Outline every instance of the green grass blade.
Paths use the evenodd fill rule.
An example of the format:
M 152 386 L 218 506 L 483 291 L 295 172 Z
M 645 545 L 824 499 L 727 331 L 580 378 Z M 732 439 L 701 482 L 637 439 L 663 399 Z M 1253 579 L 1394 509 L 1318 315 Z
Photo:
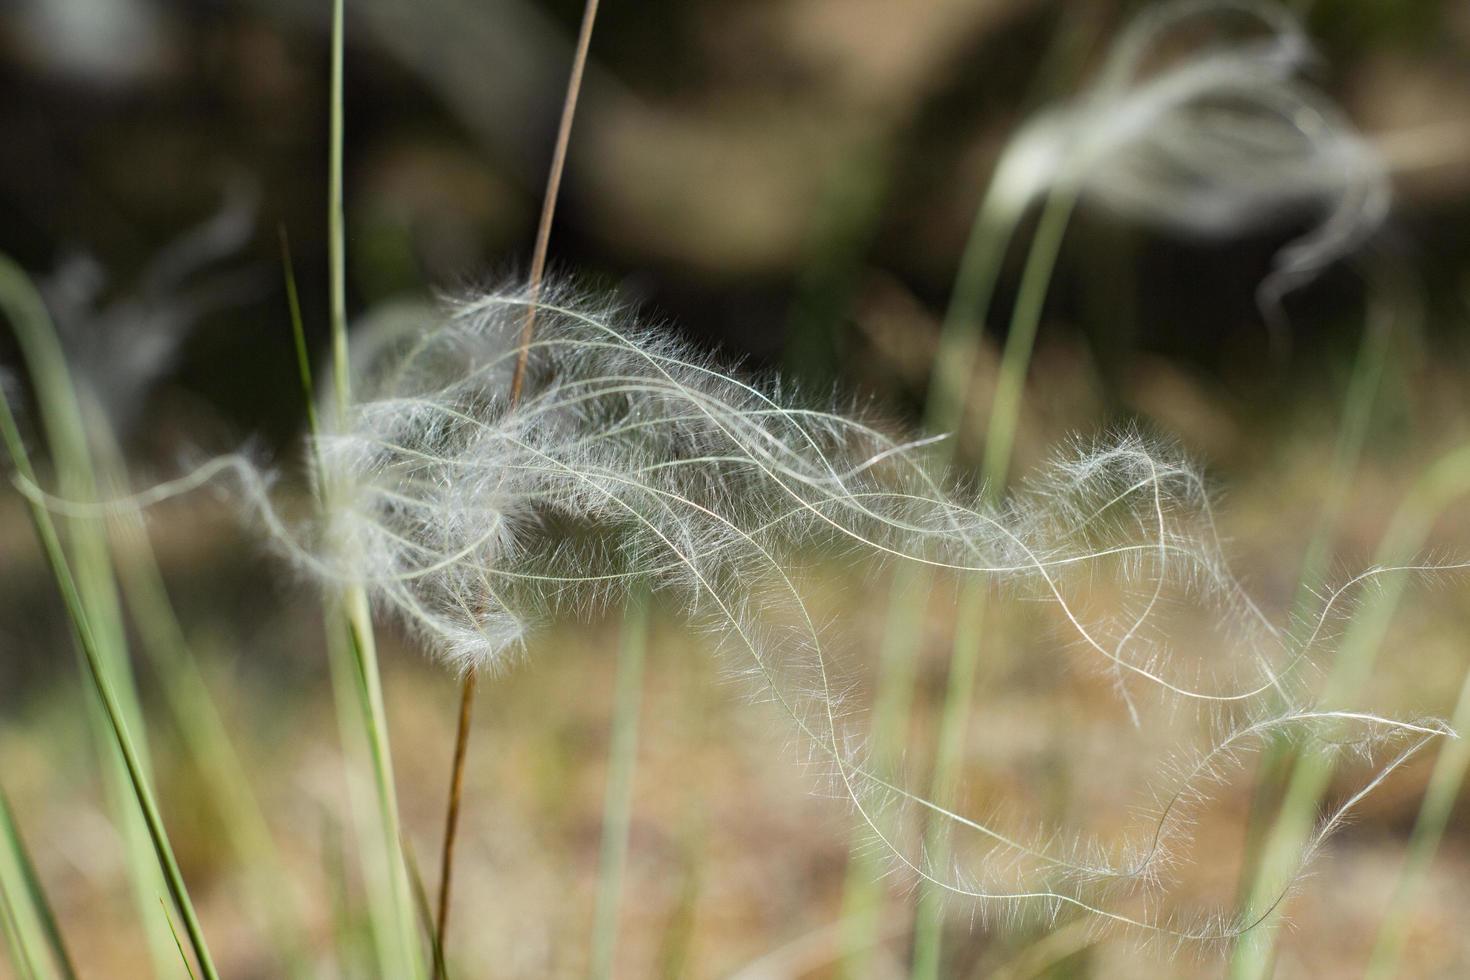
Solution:
M 1418 899 L 1430 866 L 1444 834 L 1470 765 L 1470 740 L 1464 737 L 1470 730 L 1470 674 L 1466 674 L 1450 724 L 1463 737 L 1443 743 L 1430 777 L 1426 793 L 1408 843 L 1404 867 L 1396 884 L 1371 956 L 1365 980 L 1384 980 L 1401 975 L 1399 966 Z
M 4 935 L 6 948 L 12 966 L 19 980 L 50 980 L 44 977 L 38 978 L 31 956 L 31 947 L 27 945 L 24 932 L 14 917 L 15 909 L 3 884 L 0 884 L 0 934 Z
M 1331 551 L 1348 493 L 1360 463 L 1374 409 L 1383 381 L 1399 317 L 1395 311 L 1408 301 L 1402 289 L 1378 289 L 1371 299 L 1347 388 L 1325 496 L 1301 562 L 1291 620 L 1299 629 L 1311 621 L 1311 613 L 1326 579 Z M 1287 744 L 1278 741 L 1267 748 L 1261 759 L 1247 823 L 1237 905 L 1247 901 L 1259 870 L 1261 853 L 1279 795 L 1290 774 L 1294 753 Z
M 282 226 L 280 233 L 282 255 L 283 275 L 292 330 L 294 351 L 297 359 L 298 373 L 302 388 L 309 433 L 313 436 L 320 435 L 321 429 L 316 406 L 314 381 L 294 268 L 292 261 L 286 229 Z M 314 459 L 318 469 L 322 469 L 319 451 Z
M 173 939 L 181 961 L 190 979 L 197 980 L 196 976 L 168 910 L 167 905 L 160 896 L 159 902 L 163 916 Z
M 219 711 L 213 694 L 171 605 L 166 584 L 140 515 L 122 511 L 111 519 L 119 579 L 127 605 L 164 696 L 163 701 L 195 773 L 206 788 L 204 798 L 223 831 L 224 840 L 243 872 L 252 912 L 263 927 L 291 977 L 310 976 L 306 940 L 301 927 L 305 911 L 276 845 L 267 819 Z M 105 486 L 123 488 L 127 483 L 120 449 L 100 427 L 97 436 L 100 469 Z
M 75 980 L 76 975 L 52 909 L 43 889 L 18 827 L 10 801 L 0 788 L 0 908 L 3 912 L 6 937 L 17 972 L 24 976 L 47 980 Z
M 45 435 L 61 496 L 76 500 L 94 500 L 100 497 L 82 400 L 72 380 L 58 336 L 41 299 L 23 271 L 8 258 L 0 257 L 0 296 L 21 352 L 36 396 L 41 427 Z M 103 523 L 91 520 L 66 520 L 66 553 L 74 571 L 82 608 L 88 614 L 102 669 L 112 685 L 122 717 L 132 732 L 145 732 L 127 646 L 120 598 Z M 122 839 L 133 897 L 156 972 L 163 972 L 173 959 L 172 943 L 153 911 L 153 900 L 165 888 L 146 829 L 134 806 L 127 767 L 117 753 L 103 706 L 88 694 L 87 717 L 102 766 L 105 791 Z M 142 773 L 147 777 L 150 768 L 145 737 L 137 748 Z
M 127 726 L 113 678 L 106 666 L 87 609 L 49 512 L 36 501 L 27 500 L 33 524 L 64 601 L 74 635 L 83 652 L 90 677 L 104 707 L 110 728 L 164 876 L 165 885 L 185 923 L 195 955 L 207 979 L 214 980 L 218 978 L 185 884 L 175 858 L 140 755 Z M 35 485 L 36 477 L 8 402 L 0 397 L 0 433 L 19 476 Z M 0 300 L 16 315 L 12 302 L 29 291 L 12 264 L 0 260 Z
M 1260 868 L 1244 908 L 1246 915 L 1269 908 L 1296 872 L 1297 858 L 1313 826 L 1319 803 L 1331 779 L 1333 767 L 1322 754 L 1303 754 L 1288 782 L 1285 799 L 1263 849 Z M 1404 565 L 1421 551 L 1436 520 L 1453 503 L 1470 492 L 1470 446 L 1463 446 L 1438 460 L 1419 479 L 1403 500 L 1380 544 L 1376 558 L 1380 566 Z M 1328 678 L 1321 702 L 1327 708 L 1351 708 L 1368 680 L 1406 584 L 1403 574 L 1386 578 L 1349 625 Z M 1239 980 L 1254 980 L 1269 975 L 1283 909 L 1279 907 L 1237 945 L 1230 962 L 1230 976 Z
M 626 864 L 633 798 L 633 789 L 644 665 L 649 639 L 649 601 L 647 595 L 635 595 L 627 602 L 618 657 L 608 776 L 604 807 L 598 887 L 592 936 L 590 977 L 594 980 L 608 980 L 612 976 L 623 874 Z
M 172 852 L 153 798 L 146 748 L 134 741 L 133 731 L 143 732 L 142 719 L 127 653 L 121 609 L 104 530 L 98 521 L 71 521 L 70 558 L 48 510 L 31 501 L 29 507 L 43 550 L 63 595 L 71 625 L 100 706 L 102 721 L 94 735 L 106 745 L 104 756 L 127 852 L 132 884 L 156 967 L 161 971 L 172 956 L 170 940 L 151 911 L 153 898 L 166 889 L 179 905 L 202 963 L 209 958 L 177 866 L 171 868 Z M 98 485 L 92 462 L 82 408 L 44 305 L 22 270 L 7 258 L 0 257 L 0 302 L 12 324 L 37 393 L 62 495 L 77 500 L 98 499 Z M 3 406 L 4 439 L 17 472 L 31 483 L 39 485 L 8 403 Z M 136 809 L 120 802 L 128 790 L 136 802 Z M 150 846 L 156 861 L 146 856 Z
M 378 662 L 368 599 L 361 585 L 345 587 L 339 602 L 333 604 L 346 622 L 345 655 L 332 656 L 334 674 L 350 666 L 351 682 L 347 685 L 358 697 L 357 715 L 372 772 L 375 808 L 371 840 L 362 841 L 365 850 L 375 849 L 381 858 L 368 858 L 367 864 L 380 864 L 380 874 L 368 873 L 369 887 L 381 892 L 370 903 L 383 971 L 389 975 L 414 980 L 424 975 L 401 841 L 402 837 Z M 346 314 L 345 223 L 343 204 L 343 146 L 344 112 L 343 76 L 345 19 L 344 0 L 333 0 L 332 15 L 328 183 L 328 236 L 330 312 L 335 426 L 344 425 L 350 408 L 351 393 Z M 332 508 L 336 489 L 323 480 L 326 507 Z

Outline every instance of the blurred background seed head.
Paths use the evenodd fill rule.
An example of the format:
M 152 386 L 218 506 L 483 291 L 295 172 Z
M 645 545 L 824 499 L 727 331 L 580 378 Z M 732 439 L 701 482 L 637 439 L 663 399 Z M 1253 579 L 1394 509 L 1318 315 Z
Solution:
M 709 1 L 618 6 L 603 11 L 556 232 L 555 262 L 673 315 L 691 335 L 760 362 L 777 363 L 796 333 L 800 373 L 824 385 L 839 376 L 901 404 L 923 390 L 883 338 L 897 308 L 913 311 L 906 346 L 927 343 L 985 184 L 1006 150 L 1024 201 L 1055 177 L 1062 130 L 1089 147 L 1087 207 L 1051 306 L 1060 331 L 1095 352 L 1115 400 L 1129 356 L 1162 353 L 1214 379 L 1253 379 L 1270 343 L 1251 292 L 1275 271 L 1297 286 L 1313 273 L 1312 296 L 1285 296 L 1294 354 L 1283 375 L 1342 345 L 1335 318 L 1351 305 L 1358 277 L 1328 265 L 1382 223 L 1390 178 L 1397 207 L 1378 240 L 1407 259 L 1428 302 L 1464 316 L 1470 19 L 1456 2 L 1428 2 L 1393 12 L 1352 0 L 1306 4 L 1300 31 L 1283 11 L 1254 4 L 1202 4 L 1198 15 L 1123 29 L 1139 5 L 1097 0 L 1082 3 L 804 0 L 769 5 Z M 276 228 L 292 236 L 308 315 L 321 311 L 326 9 L 282 0 L 19 0 L 0 11 L 0 123 L 8 139 L 0 165 L 0 246 L 32 268 L 58 272 L 57 288 L 106 307 L 188 230 L 204 224 L 246 173 L 259 198 L 250 227 L 235 229 L 230 265 L 260 274 L 252 289 L 240 281 L 180 297 L 158 326 L 175 355 L 155 360 L 173 397 L 199 400 L 234 424 L 258 425 L 257 384 L 286 391 L 288 337 L 269 326 L 282 306 Z M 347 200 L 352 237 L 350 285 L 357 310 L 401 294 L 455 287 L 524 266 L 578 4 L 527 0 L 360 0 L 348 9 Z M 297 409 L 287 396 L 267 424 L 284 439 Z M 88 274 L 70 257 L 91 256 Z

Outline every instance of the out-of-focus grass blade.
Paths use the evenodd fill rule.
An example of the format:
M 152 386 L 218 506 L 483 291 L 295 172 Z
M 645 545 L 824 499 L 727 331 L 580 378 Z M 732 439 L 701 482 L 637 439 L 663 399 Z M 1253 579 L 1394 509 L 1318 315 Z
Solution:
M 175 927 L 165 901 L 160 897 L 159 902 L 163 916 L 173 939 L 181 961 L 191 980 L 198 980 Z
M 1466 674 L 1450 724 L 1462 738 L 1443 742 L 1430 777 L 1427 790 L 1408 844 L 1408 853 L 1378 936 L 1365 980 L 1382 980 L 1401 975 L 1399 964 L 1406 943 L 1408 931 L 1426 875 L 1440 843 L 1470 766 L 1470 738 L 1464 737 L 1470 730 L 1470 674 Z
M 361 757 L 351 746 L 363 746 L 374 784 L 373 813 L 362 805 L 362 794 L 354 795 L 354 813 L 381 971 L 387 976 L 415 980 L 425 976 L 403 853 L 389 738 L 369 602 L 362 585 L 349 585 L 329 605 L 329 655 L 339 717 L 351 769 Z M 343 206 L 343 140 L 344 118 L 343 75 L 345 20 L 344 0 L 333 0 L 332 16 L 328 183 L 328 233 L 330 320 L 333 371 L 334 427 L 344 424 L 350 410 L 351 398 L 346 314 L 345 225 Z M 336 490 L 325 472 L 321 481 L 325 509 L 331 509 Z M 354 696 L 355 710 L 346 703 L 348 694 Z M 347 735 L 347 727 L 356 729 L 357 737 Z M 357 779 L 349 772 L 349 784 Z
M 431 948 L 432 962 L 436 977 L 448 979 L 447 965 L 445 961 L 442 946 L 438 940 L 438 935 L 433 912 L 424 883 L 420 867 L 408 842 L 404 840 L 403 849 L 417 914 L 426 939 Z
M 627 856 L 644 666 L 647 651 L 649 622 L 648 595 L 639 593 L 630 597 L 626 606 L 618 658 L 608 776 L 604 806 L 598 890 L 592 935 L 592 954 L 589 975 L 596 980 L 608 980 L 612 975 L 617 935 L 623 875 Z
M 61 496 L 74 500 L 96 500 L 99 495 L 82 408 L 57 335 L 42 301 L 23 271 L 9 259 L 0 255 L 0 299 L 16 336 L 32 385 Z M 98 520 L 68 520 L 65 553 L 74 572 L 81 610 L 85 610 L 96 645 L 98 664 L 115 695 L 120 716 L 131 732 L 145 733 L 127 648 L 122 611 L 104 527 Z M 129 775 L 123 760 L 118 756 L 103 706 L 87 696 L 88 721 L 101 759 L 108 799 L 122 837 L 134 899 L 156 972 L 162 973 L 173 958 L 172 943 L 152 909 L 154 897 L 163 891 L 164 883 L 149 845 L 149 834 L 130 799 Z M 145 737 L 137 747 L 140 772 L 147 779 L 150 768 Z
M 75 980 L 76 974 L 64 943 L 55 917 L 20 833 L 10 801 L 0 788 L 0 897 L 7 940 L 18 974 L 40 980 Z
M 155 800 L 144 760 L 131 735 L 117 674 L 127 669 L 126 661 L 115 663 L 122 644 L 112 648 L 113 662 L 105 656 L 79 581 L 73 572 L 50 512 L 36 501 L 27 501 L 34 527 L 65 603 L 70 624 L 106 716 L 106 720 L 156 856 L 163 883 L 184 920 L 196 958 L 209 980 L 218 978 Z M 0 257 L 0 304 L 15 324 L 32 369 L 32 380 L 39 385 L 55 385 L 70 393 L 70 382 L 40 299 L 17 266 Z M 66 420 L 46 415 L 54 434 L 74 425 L 74 431 L 61 433 L 70 451 L 58 456 L 58 463 L 85 470 L 92 494 L 72 494 L 73 499 L 96 499 L 80 414 L 74 397 L 62 408 L 70 418 Z M 8 401 L 0 397 L 0 432 L 19 476 L 33 484 L 38 483 Z M 121 618 L 104 543 L 96 533 L 78 538 L 102 549 L 85 555 L 90 570 L 102 576 L 111 602 L 104 612 L 112 629 L 121 631 Z M 60 397 L 54 389 L 45 396 L 52 399 Z
M 1345 396 L 1327 489 L 1298 571 L 1298 584 L 1292 608 L 1292 623 L 1308 624 L 1325 583 L 1332 547 L 1349 489 L 1354 485 L 1397 328 L 1409 329 L 1418 318 L 1404 319 L 1403 312 L 1416 302 L 1396 278 L 1384 276 L 1384 283 L 1372 295 Z M 1280 740 L 1270 745 L 1261 759 L 1247 824 L 1237 903 L 1246 900 L 1258 871 L 1260 855 L 1280 793 L 1290 773 L 1295 752 Z
M 273 949 L 292 977 L 303 978 L 310 974 L 301 922 L 304 918 L 300 898 L 277 849 L 268 822 L 217 707 L 215 698 L 170 603 L 166 585 L 140 515 L 123 511 L 112 518 L 118 574 L 129 610 L 164 694 L 164 701 L 196 773 L 207 790 L 205 800 L 222 828 L 227 843 L 245 877 L 252 911 L 272 940 Z M 121 451 L 99 424 L 96 432 L 102 485 L 124 492 L 127 484 Z
M 1246 915 L 1268 907 L 1294 873 L 1299 855 L 1315 821 L 1319 804 L 1335 768 L 1323 754 L 1310 754 L 1300 757 L 1287 784 L 1284 801 L 1263 847 L 1260 868 L 1244 909 Z M 1381 567 L 1401 566 L 1420 553 L 1435 522 L 1452 503 L 1470 493 L 1470 444 L 1449 453 L 1431 466 L 1409 491 L 1382 538 L 1376 559 Z M 1370 675 L 1406 585 L 1404 573 L 1383 579 L 1375 594 L 1364 602 L 1347 628 L 1320 703 L 1329 708 L 1352 707 Z M 1270 974 L 1283 910 L 1279 908 L 1237 944 L 1230 965 L 1230 975 L 1237 980 L 1255 980 Z

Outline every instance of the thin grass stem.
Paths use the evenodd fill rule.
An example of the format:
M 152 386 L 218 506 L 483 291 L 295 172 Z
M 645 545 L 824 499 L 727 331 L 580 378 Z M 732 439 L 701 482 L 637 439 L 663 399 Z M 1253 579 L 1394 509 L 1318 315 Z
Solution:
M 0 909 L 4 914 L 6 936 L 16 970 L 24 976 L 47 980 L 75 980 L 76 974 L 56 919 L 18 826 L 14 811 L 4 790 L 0 788 Z
M 1410 927 L 1429 869 L 1445 832 L 1470 766 L 1470 739 L 1447 740 L 1440 748 L 1407 848 L 1407 855 L 1380 928 L 1364 980 L 1384 980 L 1401 975 L 1400 963 L 1407 941 Z M 1470 673 L 1466 674 L 1449 725 L 1461 734 L 1470 730 Z
M 1326 580 L 1332 545 L 1355 473 L 1359 467 L 1375 405 L 1389 357 L 1398 317 L 1396 311 L 1409 301 L 1407 291 L 1382 288 L 1373 293 L 1365 318 L 1364 327 L 1343 403 L 1342 420 L 1337 437 L 1325 495 L 1299 569 L 1292 619 L 1300 632 L 1311 620 L 1313 607 L 1320 602 L 1320 591 Z M 1293 754 L 1288 745 L 1279 742 L 1270 746 L 1261 759 L 1247 823 L 1237 903 L 1245 902 L 1259 870 L 1260 852 L 1271 826 L 1272 806 L 1291 771 Z
M 64 600 L 72 628 L 104 717 L 105 758 L 118 760 L 116 776 L 136 800 L 136 808 L 119 806 L 120 827 L 128 844 L 135 896 L 144 913 L 144 928 L 156 966 L 162 967 L 156 920 L 148 893 L 169 892 L 184 920 L 197 958 L 208 976 L 214 978 L 214 968 L 154 799 L 145 751 L 129 734 L 135 724 L 141 732 L 141 716 L 124 642 L 120 605 L 105 538 L 94 522 L 77 521 L 73 543 L 76 572 L 48 510 L 28 501 L 35 529 Z M 0 255 L 0 301 L 15 330 L 42 401 L 42 414 L 64 494 L 79 499 L 97 499 L 97 488 L 80 405 L 43 303 L 20 268 Z M 35 485 L 36 476 L 8 402 L 0 396 L 0 426 L 17 475 Z M 146 860 L 136 848 L 150 846 L 156 860 Z M 131 834 L 139 826 L 146 843 L 136 844 Z
M 347 685 L 359 701 L 359 721 L 374 780 L 377 847 L 383 857 L 381 895 L 377 896 L 375 931 L 383 969 L 392 976 L 410 978 L 424 976 L 401 842 L 402 838 L 385 709 L 369 603 L 361 584 L 346 585 L 336 606 L 345 619 L 345 656 L 333 657 L 334 670 L 349 665 L 354 682 Z M 328 228 L 329 303 L 335 413 L 334 427 L 346 426 L 351 403 L 351 389 L 347 331 L 344 193 L 343 189 L 345 0 L 333 0 L 329 105 Z M 328 484 L 322 489 L 329 510 L 339 489 Z
M 1291 774 L 1283 802 L 1262 851 L 1260 870 L 1244 906 L 1247 916 L 1272 904 L 1297 863 L 1293 858 L 1311 835 L 1319 804 L 1334 772 L 1331 758 L 1318 752 L 1302 755 Z M 1441 458 L 1424 473 L 1402 501 L 1379 546 L 1377 559 L 1383 565 L 1400 563 L 1421 550 L 1436 520 L 1454 501 L 1470 493 L 1470 446 L 1464 446 Z M 1381 588 L 1354 618 L 1339 649 L 1321 701 L 1326 706 L 1349 707 L 1356 701 L 1369 677 L 1405 587 L 1401 576 L 1385 580 Z M 1237 944 L 1230 962 L 1230 976 L 1236 980 L 1257 980 L 1268 975 L 1274 960 L 1276 934 L 1280 927 L 1280 908 L 1275 906 L 1259 925 L 1259 933 Z
M 520 399 L 535 326 L 536 309 L 548 256 L 550 236 L 576 110 L 598 9 L 598 0 L 586 0 L 546 184 L 533 252 L 529 280 L 530 301 L 527 305 L 517 358 L 511 381 L 508 405 L 513 409 Z M 435 947 L 442 952 L 445 946 L 453 870 L 453 858 L 459 821 L 476 685 L 475 670 L 471 668 L 462 680 L 454 756 L 441 860 L 439 914 L 434 940 Z
M 63 598 L 75 638 L 83 653 L 90 678 L 100 699 L 163 874 L 166 887 L 185 925 L 196 958 L 207 980 L 219 979 L 170 843 L 140 755 L 130 735 L 117 692 L 102 655 L 81 594 L 51 516 L 43 505 L 27 500 L 34 528 Z M 36 477 L 8 401 L 0 397 L 0 431 L 18 475 L 35 484 Z M 26 287 L 6 259 L 0 263 L 0 302 L 13 303 Z
M 649 620 L 648 597 L 643 593 L 630 598 L 625 609 L 615 683 L 615 699 L 603 820 L 598 888 L 592 935 L 590 977 L 594 980 L 608 980 L 612 977 L 623 875 L 626 864 L 633 797 L 633 789 L 644 664 L 649 640 Z

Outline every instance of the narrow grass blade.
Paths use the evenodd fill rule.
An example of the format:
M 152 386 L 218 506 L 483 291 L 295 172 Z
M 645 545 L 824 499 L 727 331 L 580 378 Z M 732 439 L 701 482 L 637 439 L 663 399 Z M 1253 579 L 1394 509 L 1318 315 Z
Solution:
M 347 671 L 352 679 L 344 685 L 358 696 L 358 717 L 372 772 L 376 810 L 372 840 L 361 844 L 380 853 L 381 874 L 367 873 L 368 886 L 380 892 L 369 905 L 375 912 L 374 926 L 382 961 L 379 967 L 389 975 L 410 980 L 424 976 L 401 842 L 401 829 L 373 627 L 367 597 L 360 586 L 349 586 L 335 605 L 345 620 L 345 645 L 331 659 L 335 676 Z M 345 226 L 343 202 L 344 60 L 345 0 L 332 0 L 328 185 L 328 227 L 330 326 L 333 364 L 334 426 L 345 425 L 351 398 L 346 312 Z M 323 485 L 325 505 L 331 509 L 335 487 Z
M 309 433 L 314 437 L 321 433 L 321 427 L 317 411 L 313 376 L 294 269 L 286 231 L 283 226 L 279 231 L 282 253 L 283 275 L 291 324 L 294 350 L 297 359 L 298 373 L 304 397 L 304 403 Z M 314 462 L 319 472 L 324 472 L 319 448 L 313 439 Z
M 612 977 L 623 875 L 626 863 L 633 797 L 633 788 L 644 665 L 648 643 L 648 597 L 640 595 L 630 600 L 625 611 L 618 659 L 608 776 L 604 807 L 597 899 L 592 935 L 591 977 L 595 980 L 608 980 Z
M 1036 338 L 1055 267 L 1077 199 L 1077 186 L 1064 183 L 1047 194 L 1028 254 L 1006 337 L 987 428 L 980 477 L 992 500 L 1003 492 L 1009 475 L 1026 377 L 1029 373 Z M 986 599 L 983 583 L 969 588 L 963 606 L 968 612 L 957 625 L 947 690 L 941 713 L 931 798 L 943 806 L 951 801 L 958 772 L 976 672 L 983 650 L 982 624 Z M 999 216 L 983 217 L 978 224 L 991 228 L 991 237 L 977 242 L 976 283 L 967 286 L 966 300 L 984 303 L 974 322 L 983 323 L 1003 253 L 1017 217 L 998 204 Z M 943 905 L 932 888 L 925 888 L 917 913 L 913 966 L 915 976 L 923 980 L 940 975 Z M 963 406 L 963 393 L 941 402 L 935 412 L 955 411 Z M 941 841 L 934 840 L 936 860 L 948 860 Z M 978 331 L 965 343 L 979 345 Z
M 424 936 L 431 946 L 432 966 L 436 977 L 448 978 L 447 964 L 444 958 L 442 947 L 438 941 L 434 915 L 419 865 L 408 842 L 403 841 L 403 850 L 408 867 L 408 873 L 415 903 L 415 907 Z
M 1407 846 L 1407 856 L 1378 935 L 1366 975 L 1366 980 L 1384 980 L 1401 975 L 1400 962 L 1427 873 L 1445 832 L 1470 766 L 1470 740 L 1462 735 L 1470 730 L 1470 674 L 1466 675 L 1450 723 L 1462 738 L 1444 741 L 1430 777 L 1427 790 Z
M 170 933 L 173 939 L 181 961 L 184 968 L 191 980 L 198 980 L 189 960 L 164 900 L 160 897 L 159 902 L 161 910 Z
M 1332 762 L 1319 753 L 1303 755 L 1292 772 L 1280 811 L 1263 848 L 1259 872 L 1244 908 L 1247 916 L 1271 907 L 1297 863 L 1295 859 L 1311 832 L 1319 804 L 1333 774 Z M 1441 458 L 1424 473 L 1400 505 L 1378 548 L 1378 562 L 1386 566 L 1401 565 L 1420 552 L 1436 519 L 1454 502 L 1470 492 L 1470 446 L 1464 446 Z M 1325 707 L 1351 707 L 1366 684 L 1405 587 L 1403 575 L 1386 579 L 1351 622 L 1332 668 L 1322 700 Z M 1237 980 L 1253 980 L 1269 975 L 1283 910 L 1278 907 L 1233 950 L 1229 975 Z
M 119 751 L 168 890 L 189 934 L 193 951 L 207 979 L 216 980 L 218 976 L 167 835 L 142 758 L 130 733 L 115 679 L 106 662 L 82 594 L 48 510 L 35 501 L 27 501 L 33 524 L 66 606 L 74 636 L 82 650 L 89 676 L 105 710 L 111 734 Z M 6 260 L 0 262 L 0 304 L 5 305 L 13 320 L 33 317 L 40 304 L 18 270 Z M 36 477 L 8 402 L 0 397 L 0 431 L 18 474 L 34 484 Z
M 75 980 L 76 975 L 51 906 L 46 896 L 21 834 L 10 801 L 0 788 L 0 903 L 3 907 L 7 939 L 17 971 L 23 975 L 52 980 Z
M 952 805 L 963 763 L 965 738 L 983 645 L 983 630 L 989 596 L 983 583 L 969 583 L 959 603 L 949 672 L 941 715 L 931 792 L 928 798 L 944 808 Z M 941 977 L 943 897 L 933 888 L 921 892 L 916 916 L 912 976 L 916 979 Z M 927 851 L 935 864 L 941 866 L 949 859 L 948 843 L 942 834 L 930 834 Z
M 1347 494 L 1359 466 L 1375 404 L 1381 388 L 1399 318 L 1397 311 L 1411 302 L 1406 289 L 1379 288 L 1371 299 L 1347 388 L 1326 491 L 1299 570 L 1292 621 L 1300 626 L 1311 622 L 1311 614 L 1326 579 L 1333 540 L 1337 532 Z M 1246 836 L 1237 904 L 1246 900 L 1259 869 L 1259 862 L 1274 808 L 1291 770 L 1293 754 L 1287 745 L 1278 741 L 1262 755 L 1246 829 Z
M 33 524 L 64 599 L 72 629 L 105 715 L 108 735 L 119 755 L 121 772 L 137 801 L 138 816 L 130 808 L 119 814 L 126 837 L 139 816 L 158 863 L 144 861 L 135 842 L 129 850 L 136 895 L 151 887 L 155 896 L 166 888 L 175 900 L 206 976 L 215 976 L 207 949 L 153 797 L 147 759 L 129 732 L 135 726 L 141 731 L 141 715 L 127 658 L 116 583 L 113 579 L 105 536 L 93 521 L 74 521 L 73 548 L 76 572 L 48 510 L 29 501 Z M 0 302 L 12 322 L 42 402 L 42 419 L 51 441 L 63 495 L 78 500 L 97 499 L 98 491 L 81 411 L 55 335 L 41 301 L 21 270 L 8 259 L 0 256 Z M 9 404 L 0 397 L 0 427 L 17 473 L 34 484 L 37 480 Z M 156 917 L 150 911 L 143 918 L 157 966 L 163 967 L 158 951 Z

